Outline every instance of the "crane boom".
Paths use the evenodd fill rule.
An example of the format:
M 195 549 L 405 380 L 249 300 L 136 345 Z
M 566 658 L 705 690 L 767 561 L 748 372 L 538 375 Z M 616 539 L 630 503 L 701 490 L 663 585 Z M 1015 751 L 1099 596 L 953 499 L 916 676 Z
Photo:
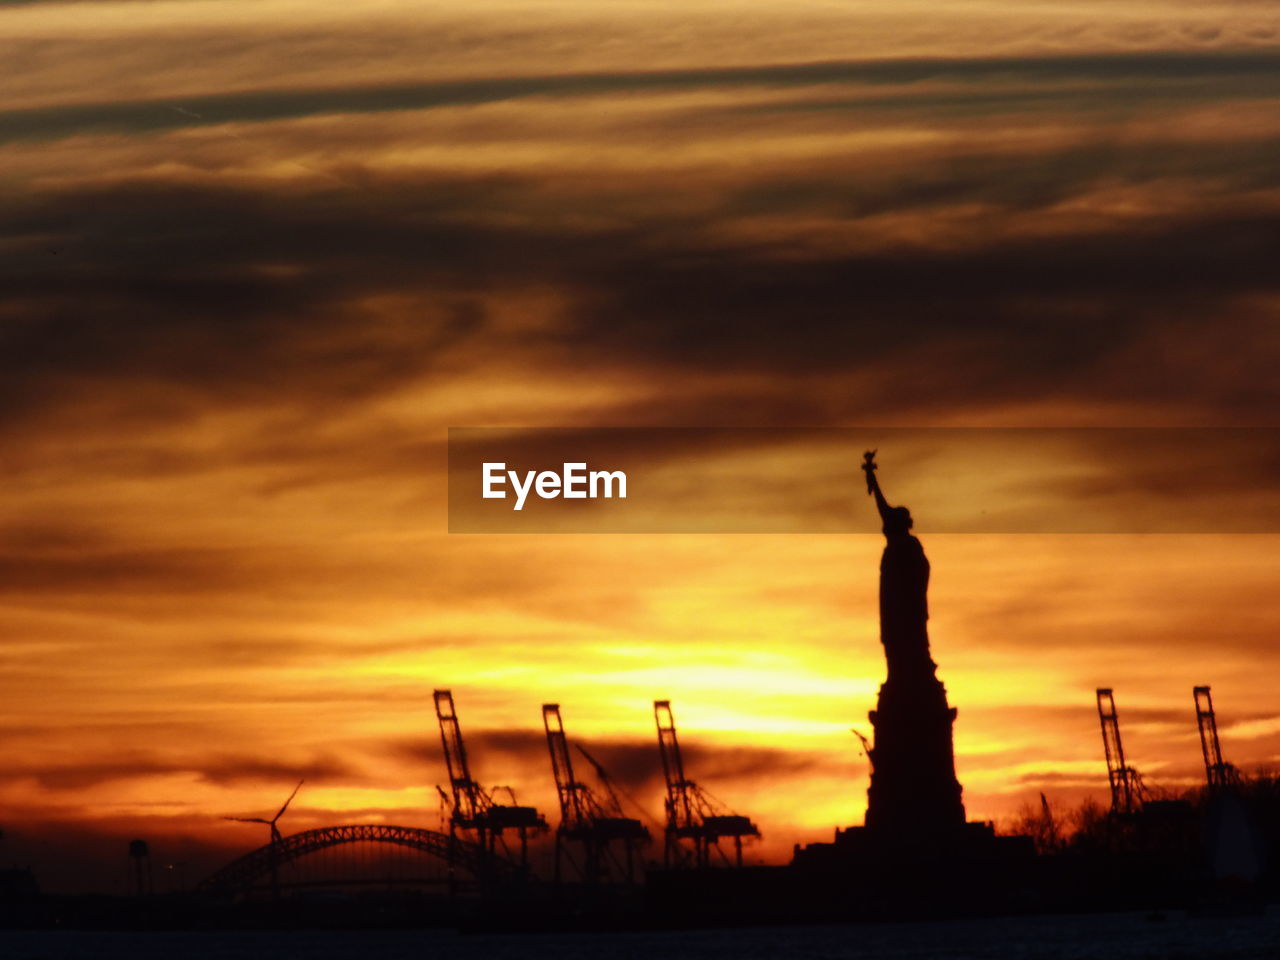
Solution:
M 1102 731 L 1111 797 L 1112 811 L 1124 813 L 1133 813 L 1138 805 L 1137 773 L 1126 763 L 1112 688 L 1098 688 L 1096 692 L 1098 710 Z
M 571 828 L 581 824 L 585 817 L 583 786 L 575 780 L 570 753 L 558 704 L 543 704 L 542 713 L 561 812 L 562 827 Z
M 688 829 L 694 825 L 695 813 L 692 792 L 694 785 L 686 777 L 673 714 L 669 701 L 661 700 L 654 703 L 656 725 L 667 793 L 666 802 L 669 826 L 668 833 Z
M 609 800 L 608 812 L 618 817 L 624 817 L 623 811 L 612 780 L 607 770 L 580 743 L 574 743 L 575 747 L 592 767 L 600 783 L 604 788 Z
M 434 690 L 434 700 L 453 800 L 453 809 L 449 820 L 451 836 L 459 829 L 474 831 L 481 847 L 492 857 L 495 853 L 495 845 L 500 842 L 505 846 L 504 831 L 515 830 L 519 839 L 521 868 L 527 867 L 527 839 L 529 834 L 547 830 L 545 821 L 534 807 L 517 806 L 514 790 L 509 787 L 497 787 L 510 793 L 511 804 L 497 804 L 471 775 L 465 744 L 450 690 Z
M 1210 687 L 1206 685 L 1193 687 L 1197 721 L 1205 766 L 1207 783 L 1210 790 L 1218 790 L 1228 786 L 1233 781 L 1234 768 L 1223 759 Z
M 633 883 L 635 879 L 635 863 L 641 847 L 651 839 L 649 833 L 639 821 L 622 816 L 602 768 L 582 749 L 583 754 L 596 769 L 611 797 L 614 808 L 605 809 L 588 785 L 575 778 L 562 718 L 557 704 L 544 704 L 542 709 L 550 756 L 561 809 L 561 820 L 556 832 L 555 855 L 555 880 L 560 883 L 565 861 L 575 867 L 582 882 L 591 885 L 614 881 Z M 576 859 L 570 855 L 570 846 L 581 853 Z
M 654 701 L 655 718 L 667 792 L 666 801 L 665 862 L 668 867 L 687 863 L 687 851 L 681 845 L 681 840 L 692 840 L 694 847 L 694 863 L 699 867 L 707 867 L 711 850 L 720 852 L 719 840 L 730 837 L 734 841 L 737 865 L 742 866 L 742 843 L 744 837 L 759 837 L 759 830 L 748 818 L 723 810 L 708 793 L 686 777 L 673 714 L 669 700 Z
M 475 825 L 490 804 L 489 799 L 471 776 L 465 745 L 450 690 L 434 690 L 434 702 L 440 728 L 443 749 L 453 798 L 453 819 L 459 826 L 470 827 Z

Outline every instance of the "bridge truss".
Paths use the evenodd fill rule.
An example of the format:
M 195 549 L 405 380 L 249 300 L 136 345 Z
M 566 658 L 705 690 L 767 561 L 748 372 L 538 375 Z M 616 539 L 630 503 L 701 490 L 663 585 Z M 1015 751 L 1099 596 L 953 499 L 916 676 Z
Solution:
M 435 831 L 420 828 L 375 824 L 354 824 L 313 829 L 282 837 L 232 861 L 202 881 L 197 887 L 197 892 L 222 896 L 232 896 L 250 891 L 262 881 L 268 879 L 283 865 L 324 850 L 349 844 L 382 844 L 419 851 L 443 861 L 452 874 L 456 869 L 476 880 L 497 879 L 513 875 L 518 871 L 516 865 L 473 843 Z

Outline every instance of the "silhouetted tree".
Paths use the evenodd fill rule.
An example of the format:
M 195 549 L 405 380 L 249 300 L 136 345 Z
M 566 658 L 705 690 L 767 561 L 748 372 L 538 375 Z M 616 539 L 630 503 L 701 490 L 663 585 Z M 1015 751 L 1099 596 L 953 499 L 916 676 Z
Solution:
M 1060 853 L 1064 846 L 1063 825 L 1060 816 L 1056 813 L 1043 793 L 1041 792 L 1038 805 L 1027 802 L 1023 803 L 1013 824 L 1012 833 L 1031 837 L 1037 853 L 1044 854 Z

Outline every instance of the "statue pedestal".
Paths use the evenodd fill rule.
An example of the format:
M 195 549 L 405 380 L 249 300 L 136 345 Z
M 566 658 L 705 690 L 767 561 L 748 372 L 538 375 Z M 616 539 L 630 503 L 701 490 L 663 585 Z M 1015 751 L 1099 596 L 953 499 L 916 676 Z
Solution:
M 944 686 L 932 672 L 922 670 L 906 676 L 892 676 L 881 686 L 877 709 L 869 714 L 875 732 L 865 828 L 888 841 L 906 844 L 929 843 L 965 827 L 965 812 L 955 771 L 952 730 L 957 711 L 948 705 Z

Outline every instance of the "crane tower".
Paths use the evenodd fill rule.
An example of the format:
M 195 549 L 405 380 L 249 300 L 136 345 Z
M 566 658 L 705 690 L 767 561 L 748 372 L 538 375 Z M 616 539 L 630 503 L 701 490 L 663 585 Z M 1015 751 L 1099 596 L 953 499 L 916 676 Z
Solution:
M 465 744 L 450 690 L 436 690 L 433 695 L 440 728 L 444 755 L 451 788 L 452 809 L 449 821 L 451 837 L 461 830 L 473 833 L 481 847 L 493 856 L 498 842 L 505 844 L 503 833 L 508 830 L 515 830 L 519 839 L 521 867 L 527 866 L 527 843 L 529 835 L 544 832 L 549 826 L 534 807 L 516 805 L 513 793 L 511 805 L 497 804 L 471 775 Z
M 1207 785 L 1211 791 L 1218 791 L 1233 784 L 1236 779 L 1236 770 L 1232 765 L 1224 760 L 1220 744 L 1210 687 L 1206 685 L 1193 687 L 1196 715 L 1206 772 Z
M 668 868 L 689 865 L 689 852 L 684 842 L 691 841 L 693 845 L 693 865 L 700 868 L 709 866 L 712 849 L 728 862 L 719 845 L 720 839 L 733 838 L 736 866 L 742 866 L 742 845 L 744 837 L 760 837 L 759 829 L 748 818 L 722 809 L 705 790 L 686 777 L 673 714 L 668 700 L 654 701 L 655 717 L 667 795 L 664 862 Z
M 1113 812 L 1129 814 L 1136 812 L 1141 800 L 1141 782 L 1137 771 L 1126 763 L 1112 688 L 1098 688 L 1096 693 L 1111 795 L 1111 808 Z
M 617 798 L 607 780 L 602 777 L 607 799 L 598 798 L 588 785 L 576 778 L 558 704 L 543 704 L 542 712 L 562 818 L 556 832 L 555 877 L 558 883 L 562 877 L 562 862 L 566 861 L 575 866 L 583 883 L 594 884 L 612 881 L 633 882 L 638 850 L 651 840 L 649 832 L 639 820 L 624 816 Z M 575 863 L 569 848 L 577 848 L 580 855 Z M 583 751 L 587 759 L 603 773 L 588 754 Z

